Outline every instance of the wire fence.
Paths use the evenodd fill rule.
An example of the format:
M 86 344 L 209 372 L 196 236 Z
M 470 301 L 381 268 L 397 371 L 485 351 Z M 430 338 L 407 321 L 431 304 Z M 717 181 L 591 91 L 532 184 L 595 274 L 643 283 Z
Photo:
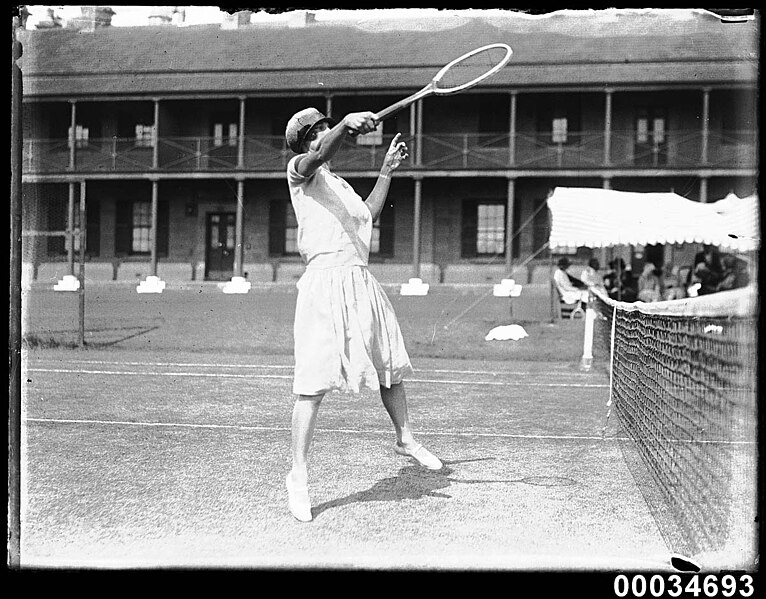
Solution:
M 22 271 L 21 276 L 22 290 L 28 290 L 32 281 L 40 281 L 53 284 L 54 291 L 78 293 L 78 345 L 82 347 L 85 343 L 85 257 L 86 235 L 85 188 L 84 184 L 71 183 L 67 186 L 48 186 L 44 185 L 26 186 L 22 193 L 21 233 L 22 237 L 21 252 Z

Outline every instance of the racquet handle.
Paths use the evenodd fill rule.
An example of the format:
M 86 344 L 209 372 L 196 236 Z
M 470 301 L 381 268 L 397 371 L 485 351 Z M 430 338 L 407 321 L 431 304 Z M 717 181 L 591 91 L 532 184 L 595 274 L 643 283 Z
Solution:
M 350 136 L 354 137 L 357 137 L 361 133 L 357 130 L 349 127 L 347 128 L 347 132 Z M 376 116 L 375 120 L 376 126 L 380 124 L 381 120 Z

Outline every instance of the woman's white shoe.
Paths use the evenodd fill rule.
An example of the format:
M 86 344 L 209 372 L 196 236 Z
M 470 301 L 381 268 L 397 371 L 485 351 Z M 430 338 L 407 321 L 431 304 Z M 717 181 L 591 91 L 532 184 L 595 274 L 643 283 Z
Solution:
M 398 443 L 394 447 L 394 451 L 399 455 L 412 458 L 421 465 L 431 470 L 440 470 L 443 466 L 442 462 L 422 445 L 418 444 L 406 447 Z
M 289 508 L 293 516 L 298 520 L 304 522 L 308 522 L 312 520 L 311 506 L 308 491 L 308 487 L 305 485 L 301 486 L 293 483 L 291 473 L 286 476 L 286 486 L 288 493 L 288 500 Z

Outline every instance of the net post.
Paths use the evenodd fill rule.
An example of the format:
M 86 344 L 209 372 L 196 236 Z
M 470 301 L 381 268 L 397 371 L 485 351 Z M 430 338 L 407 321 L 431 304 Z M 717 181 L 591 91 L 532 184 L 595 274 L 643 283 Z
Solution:
M 80 348 L 85 348 L 85 256 L 86 234 L 86 183 L 83 179 L 80 184 L 79 213 L 79 271 L 78 275 L 79 279 L 79 329 L 78 344 Z
M 550 322 L 555 324 L 557 315 L 557 309 L 555 303 L 557 301 L 556 292 L 554 287 L 553 274 L 554 273 L 553 266 L 553 254 L 551 248 L 549 248 L 549 278 L 550 315 Z
M 588 371 L 591 369 L 593 360 L 593 354 L 592 350 L 593 346 L 594 324 L 596 319 L 596 312 L 591 306 L 591 302 L 588 302 L 585 312 L 585 326 L 583 346 L 583 352 L 580 363 L 580 371 Z
M 69 275 L 74 276 L 75 274 L 74 266 L 75 262 L 74 250 L 75 244 L 75 186 L 75 182 L 69 182 L 69 188 L 67 222 L 66 226 L 67 230 L 67 260 L 69 268 Z

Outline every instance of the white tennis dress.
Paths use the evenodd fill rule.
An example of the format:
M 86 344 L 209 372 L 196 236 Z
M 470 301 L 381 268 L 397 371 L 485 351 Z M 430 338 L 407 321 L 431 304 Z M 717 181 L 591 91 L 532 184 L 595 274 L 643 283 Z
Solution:
M 367 268 L 372 231 L 372 216 L 366 204 L 347 182 L 323 165 L 310 177 L 302 177 L 295 169 L 295 156 L 288 164 L 287 175 L 291 199 L 298 223 L 297 247 L 306 264 L 306 269 L 297 284 L 298 292 L 294 324 L 295 370 L 293 388 L 294 394 L 315 395 L 335 390 L 357 394 L 365 387 L 373 390 L 399 383 L 413 371 L 393 308 L 381 286 Z

